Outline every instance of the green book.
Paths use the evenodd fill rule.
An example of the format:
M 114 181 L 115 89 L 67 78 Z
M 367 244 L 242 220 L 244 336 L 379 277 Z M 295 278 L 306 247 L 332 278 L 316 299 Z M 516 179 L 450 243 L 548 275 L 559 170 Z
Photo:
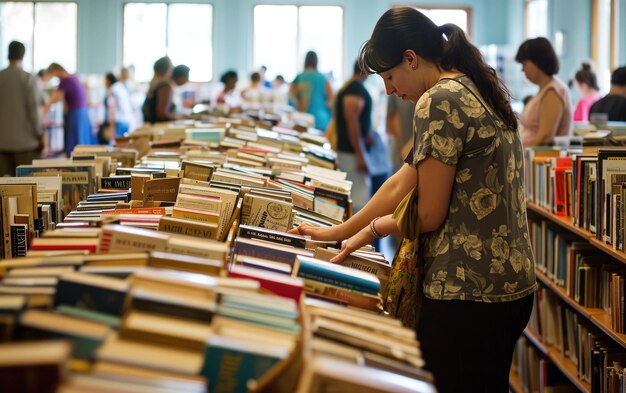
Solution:
M 248 381 L 258 379 L 262 376 L 281 360 L 288 356 L 288 349 L 284 347 L 266 345 L 252 341 L 214 335 L 210 339 L 205 352 L 205 362 L 202 369 L 202 374 L 209 380 L 209 392 L 232 393 L 248 393 Z

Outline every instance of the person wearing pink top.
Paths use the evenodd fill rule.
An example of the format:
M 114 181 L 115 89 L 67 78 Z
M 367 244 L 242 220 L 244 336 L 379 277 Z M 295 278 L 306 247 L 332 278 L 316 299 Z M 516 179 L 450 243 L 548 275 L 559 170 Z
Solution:
M 589 115 L 592 105 L 602 97 L 600 93 L 596 75 L 589 63 L 583 62 L 580 69 L 575 73 L 574 78 L 569 82 L 570 88 L 572 83 L 575 85 L 581 96 L 575 108 L 573 118 L 575 122 L 581 121 L 585 122 L 589 120 Z
M 572 110 L 569 91 L 566 85 L 555 76 L 559 70 L 559 61 L 551 44 L 546 38 L 540 37 L 527 40 L 519 47 L 515 60 L 522 64 L 523 72 L 528 80 L 539 87 L 539 91 L 525 106 L 520 119 L 520 133 L 524 147 L 528 147 L 553 144 L 555 136 L 567 136 L 571 134 L 573 124 L 572 119 Z

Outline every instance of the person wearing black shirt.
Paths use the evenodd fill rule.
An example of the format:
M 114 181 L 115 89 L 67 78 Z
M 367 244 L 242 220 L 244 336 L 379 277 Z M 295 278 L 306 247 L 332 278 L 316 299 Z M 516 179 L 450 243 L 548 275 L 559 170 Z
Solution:
M 606 114 L 607 118 L 606 121 L 626 121 L 626 65 L 617 69 L 612 73 L 611 80 L 611 86 L 609 94 L 599 100 L 591 107 L 589 117 L 591 119 L 595 117 L 599 114 Z

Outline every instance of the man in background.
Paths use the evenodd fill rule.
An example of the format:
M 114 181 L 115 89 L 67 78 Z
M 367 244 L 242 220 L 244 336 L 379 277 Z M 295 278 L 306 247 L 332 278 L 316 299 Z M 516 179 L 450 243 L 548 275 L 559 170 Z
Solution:
M 9 44 L 8 53 L 9 66 L 0 72 L 0 176 L 15 176 L 15 168 L 19 165 L 31 163 L 33 159 L 38 158 L 43 147 L 42 132 L 40 125 L 39 110 L 40 94 L 36 78 L 22 69 L 22 63 L 25 53 L 25 47 L 21 42 L 13 41 Z
M 617 69 L 612 73 L 611 80 L 611 87 L 608 94 L 593 104 L 590 110 L 590 119 L 597 118 L 598 114 L 606 116 L 606 121 L 626 121 L 626 65 Z

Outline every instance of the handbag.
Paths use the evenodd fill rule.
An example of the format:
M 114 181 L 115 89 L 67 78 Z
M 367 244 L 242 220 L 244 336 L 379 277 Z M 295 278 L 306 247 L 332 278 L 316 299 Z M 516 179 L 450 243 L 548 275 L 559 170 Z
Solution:
M 383 296 L 383 307 L 390 315 L 401 320 L 406 327 L 416 329 L 419 315 L 419 309 L 422 302 L 423 291 L 422 287 L 423 279 L 423 263 L 419 248 L 419 237 L 421 225 L 418 214 L 418 198 L 419 176 L 418 183 L 412 191 L 405 196 L 392 215 L 395 220 L 402 234 L 402 241 L 394 257 L 386 292 Z

